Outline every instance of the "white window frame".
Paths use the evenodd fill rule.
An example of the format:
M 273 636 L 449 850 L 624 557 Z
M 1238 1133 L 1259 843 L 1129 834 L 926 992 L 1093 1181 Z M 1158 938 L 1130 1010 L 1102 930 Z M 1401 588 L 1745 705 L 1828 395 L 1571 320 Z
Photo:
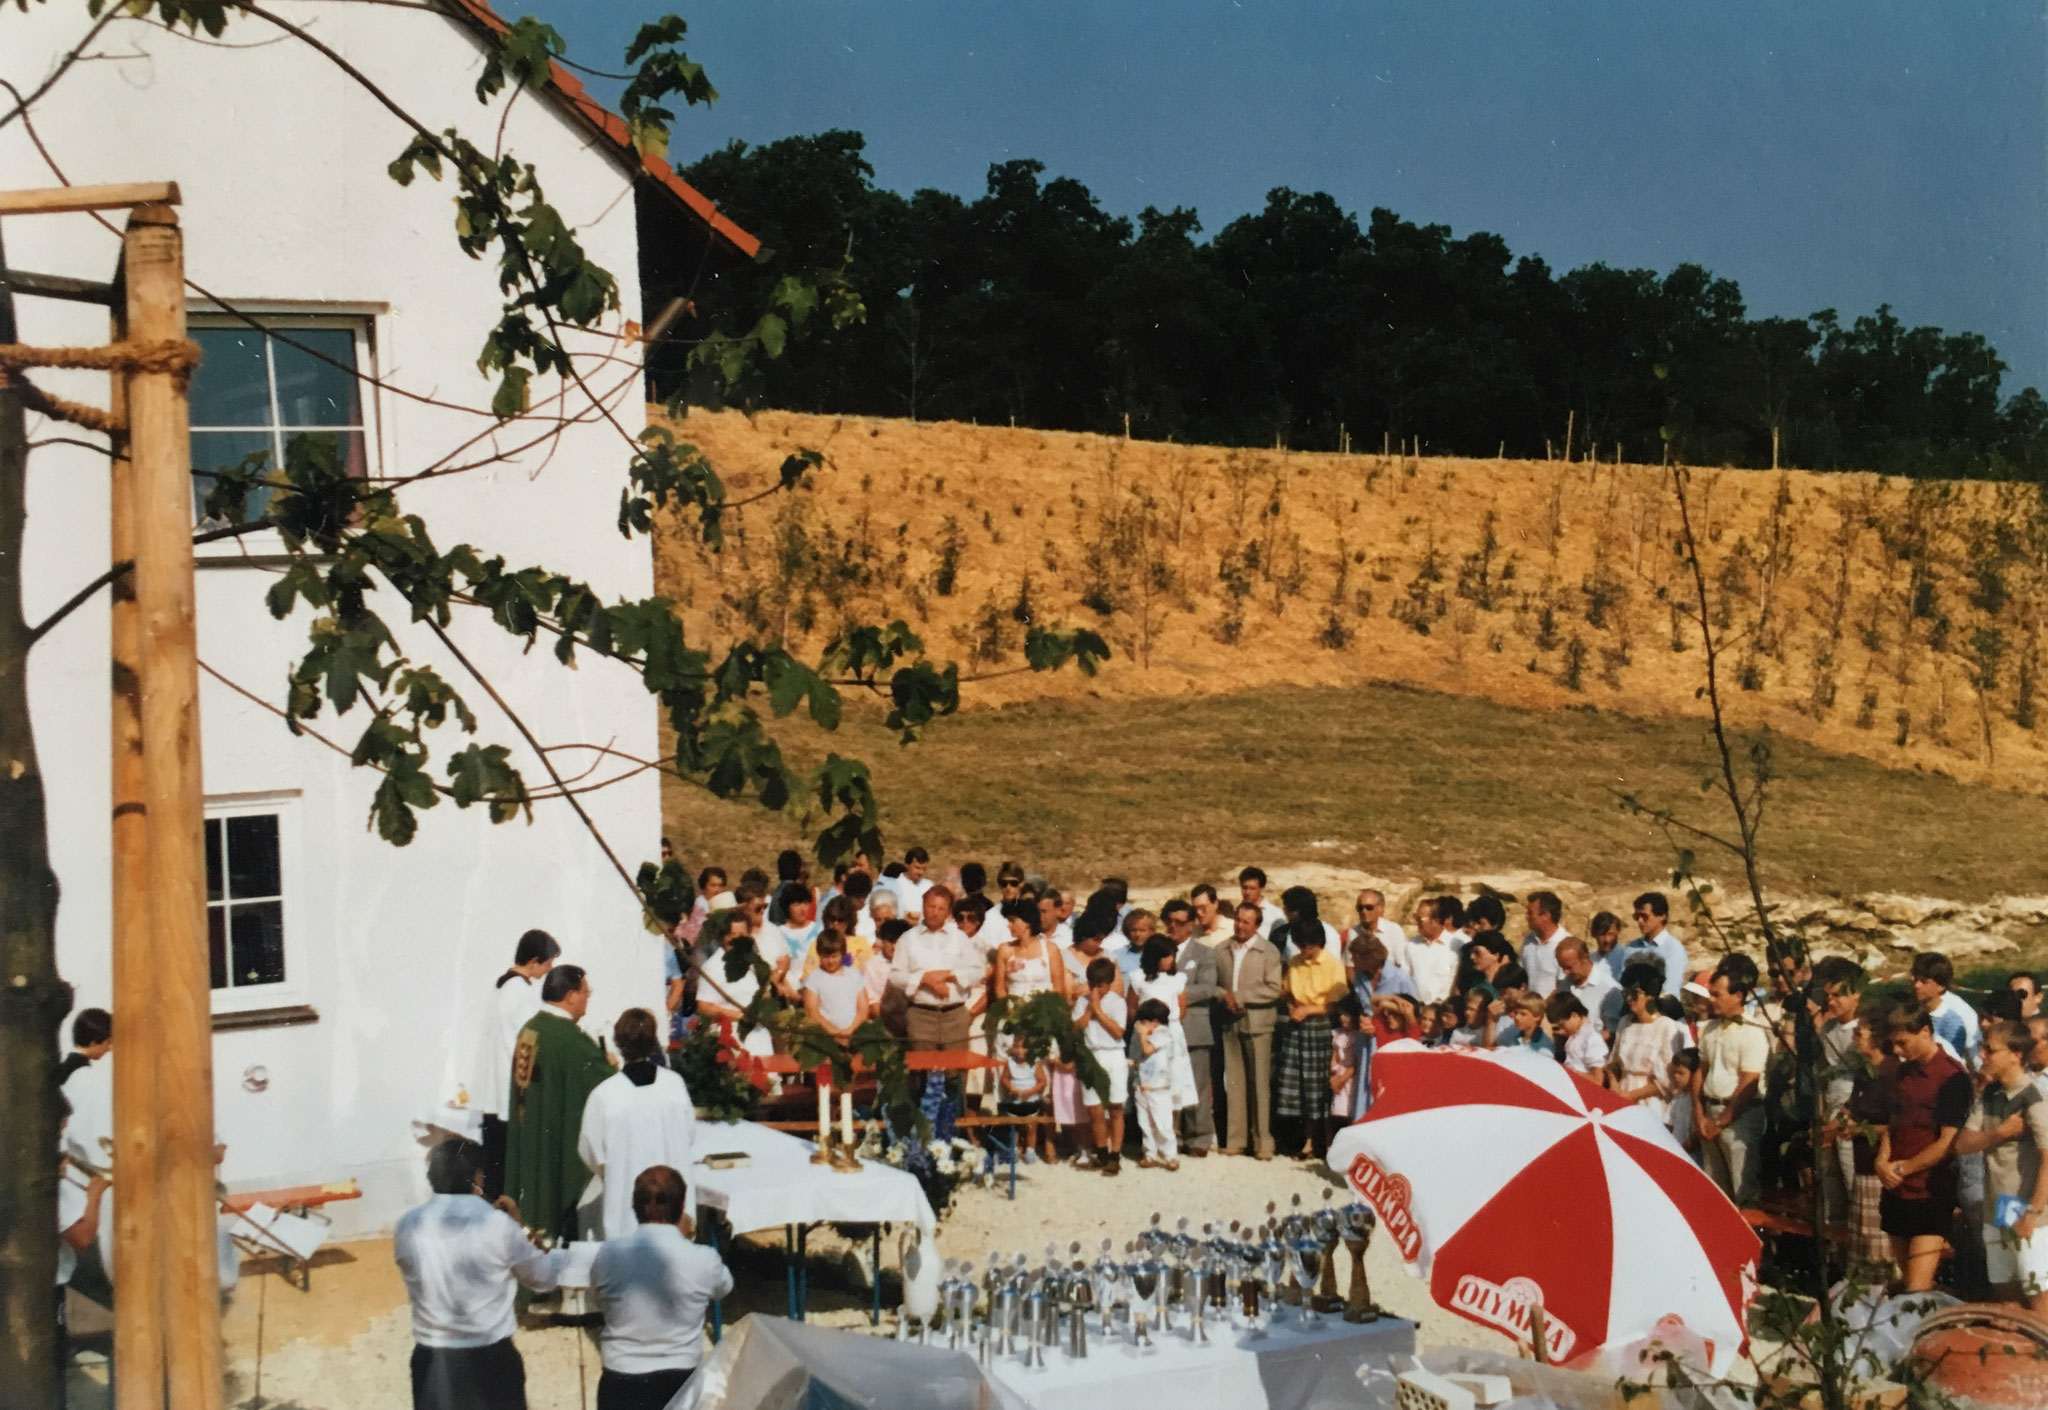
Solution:
M 230 300 L 234 313 L 217 305 L 195 304 L 188 318 L 189 329 L 249 329 L 252 321 L 264 331 L 288 334 L 297 329 L 345 329 L 356 333 L 359 412 L 359 429 L 364 449 L 364 475 L 376 479 L 387 454 L 378 394 L 378 351 L 389 312 L 388 304 L 324 304 Z M 285 547 L 275 530 L 265 530 L 195 547 L 200 567 L 223 567 L 251 559 L 249 566 L 267 566 Z M 191 431 L 271 432 L 273 458 L 282 466 L 282 428 L 268 422 L 262 428 L 191 426 Z M 275 367 L 266 342 L 266 370 L 272 414 L 276 412 Z
M 219 1015 L 308 1003 L 311 988 L 306 971 L 308 956 L 302 935 L 308 912 L 303 902 L 301 872 L 300 790 L 208 796 L 203 813 L 207 822 L 245 816 L 276 816 L 278 825 L 279 878 L 282 919 L 285 979 L 280 983 L 234 986 L 210 990 L 212 1013 Z

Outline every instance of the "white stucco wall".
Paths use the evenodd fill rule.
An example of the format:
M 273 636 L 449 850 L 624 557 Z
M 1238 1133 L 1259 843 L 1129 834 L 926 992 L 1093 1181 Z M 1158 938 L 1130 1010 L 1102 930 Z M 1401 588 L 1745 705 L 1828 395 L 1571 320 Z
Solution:
M 625 886 L 563 803 L 542 804 L 534 822 L 492 827 L 481 810 L 432 809 L 412 846 L 394 850 L 365 828 L 375 778 L 205 676 L 201 679 L 207 797 L 284 794 L 294 799 L 285 845 L 289 982 L 270 1002 L 311 1004 L 314 1024 L 216 1035 L 216 1124 L 229 1149 L 224 1175 L 237 1189 L 358 1178 L 366 1198 L 333 1210 L 341 1233 L 385 1226 L 424 1189 L 413 1121 L 445 1101 L 467 1056 L 474 1013 L 526 927 L 545 927 L 593 974 L 595 1027 L 629 1004 L 659 1005 L 662 955 Z M 327 61 L 290 39 L 242 49 L 208 46 L 124 21 L 98 47 L 138 57 L 79 65 L 36 110 L 35 132 L 72 183 L 170 179 L 180 183 L 189 277 L 222 298 L 256 310 L 367 313 L 378 374 L 397 385 L 469 408 L 489 403 L 475 353 L 499 311 L 492 264 L 470 261 L 454 247 L 449 184 L 395 185 L 384 170 L 409 135 L 393 117 Z M 627 451 L 616 430 L 599 422 L 570 428 L 552 454 L 436 481 L 403 494 L 443 548 L 466 539 L 518 566 L 537 562 L 587 578 L 609 597 L 651 592 L 650 548 L 621 538 L 614 522 Z M 29 679 L 60 885 L 59 958 L 82 1006 L 109 1002 L 107 611 L 101 597 L 36 648 Z M 436 131 L 452 124 L 488 148 L 502 113 L 478 106 L 471 90 L 482 52 L 468 33 L 440 16 L 395 7 L 281 4 Z M 573 673 L 472 616 L 456 633 L 545 743 L 598 742 L 644 759 L 656 754 L 655 709 L 630 671 L 589 658 Z M 619 283 L 624 317 L 638 317 L 633 198 L 625 170 L 546 102 L 517 99 L 503 128 L 506 147 L 537 166 L 551 198 Z M 108 563 L 104 458 L 56 446 L 36 453 L 31 470 L 27 614 L 38 620 Z M 263 604 L 269 569 L 218 565 L 199 572 L 200 657 L 229 678 L 275 701 L 309 616 L 273 622 Z M 375 472 L 402 474 L 435 461 L 489 426 L 488 418 L 383 392 L 373 396 Z M 117 238 L 86 215 L 7 219 L 6 256 L 14 268 L 106 279 L 114 268 Z M 83 4 L 58 2 L 0 18 L 0 73 L 26 90 L 88 25 Z M 588 796 L 587 805 L 629 868 L 656 854 L 658 781 L 650 771 Z M 45 345 L 104 341 L 104 314 L 88 306 L 20 299 L 23 339 Z M 436 664 L 479 712 L 486 741 L 519 745 L 511 725 L 424 634 L 405 632 L 396 600 L 382 604 L 413 655 Z M 21 123 L 0 131 L 0 188 L 58 184 Z M 103 402 L 104 377 L 42 375 L 51 390 Z M 363 710 L 315 726 L 351 745 L 368 717 Z M 637 385 L 619 396 L 616 415 L 634 432 L 645 423 Z M 244 44 L 277 38 L 257 21 L 236 20 L 226 39 Z M 434 742 L 439 760 L 464 743 L 452 725 Z M 547 780 L 522 746 L 514 752 L 533 787 Z M 266 1090 L 244 1087 L 253 1068 L 267 1070 Z

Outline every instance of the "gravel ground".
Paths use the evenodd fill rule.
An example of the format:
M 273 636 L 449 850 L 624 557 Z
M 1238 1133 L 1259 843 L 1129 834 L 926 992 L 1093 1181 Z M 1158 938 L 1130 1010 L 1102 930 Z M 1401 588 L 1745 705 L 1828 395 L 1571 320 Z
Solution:
M 383 1410 L 409 1402 L 410 1331 L 404 1293 L 385 1239 L 336 1246 L 322 1255 L 308 1294 L 249 1263 L 225 1320 L 232 1405 L 281 1410 Z M 1130 1238 L 1158 1211 L 1168 1226 L 1184 1215 L 1193 1224 L 1263 1218 L 1268 1200 L 1287 1208 L 1296 1193 L 1311 1207 L 1333 1181 L 1327 1169 L 1296 1162 L 1214 1157 L 1184 1160 L 1178 1172 L 1139 1169 L 1130 1161 L 1116 1178 L 1064 1167 L 1022 1166 L 1015 1203 L 1003 1187 L 962 1189 L 938 1231 L 941 1255 L 981 1260 L 991 1251 L 1040 1256 L 1046 1243 L 1079 1241 L 1092 1259 L 1100 1237 Z M 530 1403 L 538 1410 L 579 1410 L 593 1401 L 599 1366 L 593 1331 L 583 1327 L 534 1322 L 516 1336 L 526 1363 Z M 1505 1339 L 1434 1307 L 1425 1285 L 1407 1274 L 1389 1244 L 1376 1239 L 1367 1258 L 1373 1293 L 1390 1312 L 1419 1320 L 1424 1343 L 1509 1349 Z M 815 1322 L 865 1328 L 870 1297 L 866 1243 L 853 1246 L 822 1229 L 811 1239 L 810 1314 Z M 739 1285 L 728 1315 L 786 1311 L 779 1238 L 742 1246 L 734 1256 Z M 70 1404 L 80 1408 L 108 1406 L 103 1367 L 74 1371 Z M 897 1297 L 895 1248 L 884 1241 L 885 1303 Z M 1340 1280 L 1348 1277 L 1348 1257 L 1339 1253 Z

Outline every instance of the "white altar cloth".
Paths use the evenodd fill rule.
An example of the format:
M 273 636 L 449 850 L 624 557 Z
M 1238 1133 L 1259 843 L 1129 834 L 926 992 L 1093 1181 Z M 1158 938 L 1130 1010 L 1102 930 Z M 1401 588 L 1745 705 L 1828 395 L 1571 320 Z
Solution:
M 921 1186 L 912 1175 L 874 1161 L 863 1162 L 861 1171 L 844 1173 L 809 1163 L 815 1147 L 811 1142 L 753 1123 L 717 1124 L 700 1122 L 696 1131 L 696 1159 L 685 1175 L 701 1207 L 720 1211 L 733 1233 L 746 1233 L 785 1225 L 823 1222 L 912 1223 L 924 1230 L 933 1229 L 937 1221 Z M 746 1152 L 750 1162 L 737 1168 L 711 1169 L 702 1164 L 704 1157 L 726 1152 Z
M 1355 1326 L 1330 1315 L 1319 1325 L 1307 1325 L 1289 1308 L 1277 1324 L 1258 1337 L 1227 1327 L 1209 1327 L 1210 1345 L 1192 1344 L 1184 1325 L 1153 1337 L 1154 1348 L 1140 1351 L 1123 1338 L 1091 1336 L 1085 1360 L 1049 1354 L 1045 1368 L 1025 1367 L 1017 1357 L 992 1359 L 983 1372 L 1022 1404 L 1037 1410 L 1131 1410 L 1135 1406 L 1171 1407 L 1175 1410 L 1303 1410 L 1319 1404 L 1348 1403 L 1356 1398 L 1356 1368 L 1365 1360 L 1384 1367 L 1389 1356 L 1415 1352 L 1415 1323 L 1391 1318 Z

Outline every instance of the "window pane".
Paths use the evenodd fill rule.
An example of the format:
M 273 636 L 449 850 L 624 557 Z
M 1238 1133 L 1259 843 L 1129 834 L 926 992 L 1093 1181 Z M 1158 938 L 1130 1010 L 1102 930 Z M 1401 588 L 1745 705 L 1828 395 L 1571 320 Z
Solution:
M 190 385 L 190 424 L 197 426 L 260 426 L 272 423 L 269 386 L 263 351 L 263 334 L 248 328 L 224 329 L 192 329 L 189 334 L 202 350 L 202 358 Z
M 205 521 L 204 504 L 214 485 L 210 472 L 240 466 L 246 457 L 259 453 L 264 456 L 263 470 L 274 469 L 273 442 L 269 431 L 251 432 L 194 432 L 191 437 L 195 522 Z M 261 516 L 270 493 L 266 487 L 250 490 L 246 498 L 243 522 L 249 522 Z
M 213 989 L 225 988 L 228 984 L 226 932 L 226 912 L 223 906 L 210 906 L 207 912 L 210 973 L 210 982 Z M 209 836 L 213 835 L 210 827 Z
M 360 426 L 358 387 L 352 371 L 356 367 L 355 334 L 349 329 L 280 328 L 272 340 L 280 426 Z
M 234 986 L 282 983 L 285 977 L 281 901 L 228 906 Z
M 206 819 L 205 824 L 206 872 L 207 898 L 210 902 L 223 899 L 222 822 L 218 819 Z
M 278 847 L 278 824 L 275 815 L 231 817 L 226 822 L 226 831 L 229 896 L 237 900 L 254 897 L 273 897 L 281 895 Z
M 349 477 L 360 478 L 366 473 L 364 439 L 361 431 L 286 431 L 284 437 L 286 462 L 289 467 L 297 455 L 325 456 Z

